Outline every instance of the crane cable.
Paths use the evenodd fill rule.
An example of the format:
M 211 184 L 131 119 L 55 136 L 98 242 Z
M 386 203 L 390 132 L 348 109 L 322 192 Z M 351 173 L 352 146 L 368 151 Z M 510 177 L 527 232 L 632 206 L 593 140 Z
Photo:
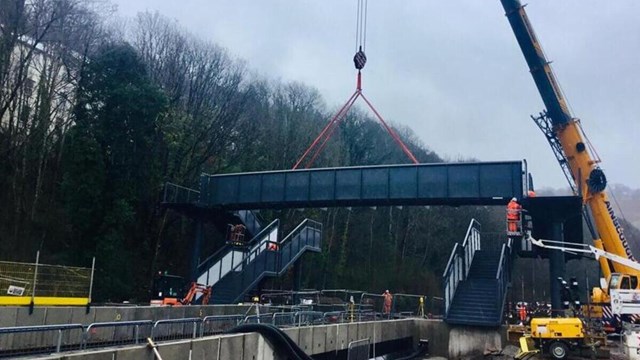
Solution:
M 368 4 L 368 0 L 358 0 L 357 16 L 356 27 L 356 34 L 355 51 L 363 50 L 364 52 L 366 49 L 366 38 L 367 24 Z
M 356 84 L 356 90 L 347 101 L 333 117 L 329 121 L 320 133 L 293 166 L 294 170 L 303 165 L 306 169 L 310 168 L 327 144 L 329 140 L 338 127 L 339 123 L 343 120 L 350 109 L 360 96 L 366 104 L 372 111 L 387 132 L 414 165 L 420 163 L 408 147 L 404 143 L 399 135 L 389 126 L 367 98 L 362 94 L 362 76 L 361 71 L 365 66 L 367 59 L 365 54 L 367 35 L 367 22 L 368 0 L 358 0 L 357 6 L 356 25 L 356 53 L 353 59 L 355 67 L 358 70 Z M 306 158 L 310 155 L 310 159 Z
M 356 53 L 354 57 L 354 64 L 356 68 L 359 72 L 364 68 L 367 59 L 365 54 L 366 46 L 367 19 L 368 7 L 368 0 L 358 0 L 357 12 L 356 21 L 356 34 L 355 49 Z

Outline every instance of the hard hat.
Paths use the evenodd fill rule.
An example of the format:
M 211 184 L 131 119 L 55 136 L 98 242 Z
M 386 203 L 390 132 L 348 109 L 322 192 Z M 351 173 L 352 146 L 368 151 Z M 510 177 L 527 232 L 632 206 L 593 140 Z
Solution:
M 388 288 L 386 291 L 385 289 L 385 293 L 389 293 L 389 292 Z
M 518 198 L 514 197 L 510 200 L 512 201 L 516 201 L 517 203 L 517 199 Z

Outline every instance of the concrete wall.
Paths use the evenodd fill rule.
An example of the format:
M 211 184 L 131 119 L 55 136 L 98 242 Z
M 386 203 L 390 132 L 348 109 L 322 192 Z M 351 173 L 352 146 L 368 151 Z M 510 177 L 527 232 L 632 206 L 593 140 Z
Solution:
M 378 342 L 410 337 L 415 334 L 414 319 L 374 322 L 369 322 L 346 324 L 324 325 L 284 329 L 288 336 L 298 344 L 307 354 L 312 355 L 342 351 L 347 349 L 350 342 L 366 338 L 370 338 L 374 344 Z M 213 359 L 266 360 L 278 360 L 283 358 L 279 356 L 268 341 L 257 333 L 215 336 L 191 340 L 185 340 L 158 344 L 158 349 L 164 360 L 192 359 L 197 360 Z M 100 350 L 73 354 L 68 353 L 46 357 L 46 359 L 66 359 L 73 360 L 96 359 L 110 359 L 127 360 L 131 359 L 154 360 L 154 356 L 151 350 L 145 346 L 133 346 L 125 348 Z
M 269 342 L 256 333 L 250 334 L 241 334 L 229 335 L 156 344 L 158 351 L 164 360 L 179 360 L 183 359 L 200 360 L 280 360 Z M 41 359 L 58 360 L 135 360 L 156 360 L 153 350 L 144 345 L 123 348 L 61 354 L 45 357 Z
M 369 338 L 373 344 L 412 337 L 416 346 L 419 339 L 429 339 L 430 355 L 454 359 L 461 359 L 481 355 L 485 349 L 500 350 L 506 342 L 504 338 L 505 328 L 493 329 L 466 327 L 453 327 L 439 320 L 412 319 L 311 326 L 285 329 L 285 333 L 301 347 L 307 354 L 312 355 L 337 353 L 347 349 L 349 342 Z M 188 359 L 225 359 L 270 360 L 279 358 L 267 340 L 257 333 L 216 336 L 196 339 L 163 343 L 158 344 L 161 354 L 165 360 Z M 48 359 L 154 359 L 152 352 L 144 346 L 133 346 L 127 348 L 93 351 L 86 353 L 68 354 L 52 356 Z M 139 308 L 132 314 L 121 309 L 104 308 L 95 310 L 94 320 L 98 318 L 105 322 L 120 314 L 120 320 L 133 320 L 132 316 L 147 316 L 149 309 Z M 73 313 L 40 310 L 24 320 L 32 318 L 32 322 L 49 320 L 68 319 Z M 181 309 L 172 309 L 164 308 L 154 312 L 154 316 L 178 317 L 191 316 L 191 311 L 199 312 L 198 307 L 185 307 Z M 17 318 L 28 316 L 18 311 Z M 372 356 L 379 355 L 374 345 Z
M 249 305 L 210 305 L 206 306 L 187 306 L 165 307 L 138 306 L 116 307 L 91 307 L 88 314 L 85 307 L 36 307 L 31 315 L 27 307 L 0 307 L 0 327 L 43 325 L 78 323 L 85 325 L 96 322 L 143 320 L 150 320 L 173 319 L 189 317 L 203 317 L 213 315 L 228 315 L 245 314 L 249 308 Z M 261 313 L 265 311 L 261 309 Z
M 451 326 L 439 320 L 415 319 L 415 333 L 420 338 L 429 340 L 430 355 L 434 356 L 445 357 L 449 359 L 461 359 L 482 356 L 485 350 L 502 350 L 507 343 L 506 338 L 506 327 L 492 328 L 481 328 L 465 326 Z

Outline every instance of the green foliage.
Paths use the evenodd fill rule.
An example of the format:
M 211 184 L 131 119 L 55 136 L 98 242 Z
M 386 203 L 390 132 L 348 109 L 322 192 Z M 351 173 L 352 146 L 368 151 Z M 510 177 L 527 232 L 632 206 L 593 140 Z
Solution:
M 155 149 L 158 136 L 157 129 L 166 109 L 166 102 L 163 94 L 147 77 L 144 65 L 133 48 L 125 44 L 106 45 L 86 68 L 78 91 L 74 125 L 71 130 L 64 170 L 63 192 L 65 196 L 65 207 L 71 226 L 74 245 L 71 249 L 77 259 L 98 255 L 96 283 L 101 284 L 96 294 L 98 299 L 125 299 L 133 295 L 133 281 L 140 281 L 149 276 L 148 266 L 139 268 L 135 273 L 130 260 L 145 246 L 146 232 L 151 231 L 146 222 L 160 189 L 159 160 Z

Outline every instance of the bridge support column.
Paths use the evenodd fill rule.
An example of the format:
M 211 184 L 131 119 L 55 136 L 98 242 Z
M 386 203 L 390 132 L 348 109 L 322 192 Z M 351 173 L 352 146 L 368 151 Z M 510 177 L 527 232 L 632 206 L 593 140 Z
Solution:
M 293 264 L 293 291 L 296 292 L 301 290 L 302 278 L 302 260 L 301 258 Z M 300 297 L 296 294 L 295 293 L 292 300 L 294 305 L 298 305 L 300 301 Z
M 198 273 L 197 269 L 200 259 L 201 249 L 202 241 L 203 243 L 204 225 L 203 220 L 199 219 L 196 219 L 195 227 L 195 239 L 193 244 L 191 262 L 190 281 L 197 281 Z
M 558 276 L 564 278 L 566 266 L 565 265 L 565 254 L 561 251 L 552 250 L 549 253 L 551 303 L 553 311 L 552 316 L 555 317 L 561 317 L 563 314 L 563 306 L 561 298 L 561 291 L 562 287 L 558 280 Z M 564 229 L 563 222 L 555 221 L 552 226 L 552 239 L 559 241 L 564 241 Z

